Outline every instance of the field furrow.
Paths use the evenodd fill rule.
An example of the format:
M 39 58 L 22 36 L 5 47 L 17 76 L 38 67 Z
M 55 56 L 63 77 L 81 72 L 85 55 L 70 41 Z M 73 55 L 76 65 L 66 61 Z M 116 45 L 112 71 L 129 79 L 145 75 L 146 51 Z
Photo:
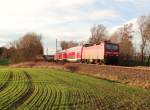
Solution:
M 23 83 L 26 85 L 27 85 L 27 87 L 25 91 L 21 94 L 19 98 L 17 98 L 14 102 L 13 100 L 13 104 L 12 102 L 10 106 L 9 104 L 9 110 L 11 108 L 15 108 L 16 109 L 22 104 L 31 96 L 34 91 L 34 85 L 32 83 L 32 79 L 29 74 L 25 71 L 21 72 L 24 74 L 25 74 L 27 80 L 28 81 Z M 28 84 L 25 84 L 26 83 Z
M 136 88 L 131 87 L 118 83 L 106 80 L 98 79 L 87 76 L 75 74 L 75 73 L 66 72 L 61 70 L 47 69 L 30 69 L 18 69 L 0 70 L 0 88 L 2 88 L 0 92 L 0 110 L 57 110 L 126 110 L 133 109 L 146 110 L 150 110 L 150 90 L 146 89 Z
M 5 81 L 1 82 L 0 87 L 0 92 L 4 90 L 8 85 L 10 81 L 11 81 L 13 76 L 12 72 L 5 73 L 6 76 L 5 76 L 3 80 Z

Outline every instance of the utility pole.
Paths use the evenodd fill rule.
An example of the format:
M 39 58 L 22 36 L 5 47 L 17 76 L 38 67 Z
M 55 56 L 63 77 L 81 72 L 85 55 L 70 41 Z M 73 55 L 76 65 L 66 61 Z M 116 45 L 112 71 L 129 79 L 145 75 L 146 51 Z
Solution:
M 48 46 L 46 50 L 47 56 L 48 54 Z
M 58 42 L 56 38 L 56 52 L 57 52 L 57 48 L 58 44 L 57 43 Z

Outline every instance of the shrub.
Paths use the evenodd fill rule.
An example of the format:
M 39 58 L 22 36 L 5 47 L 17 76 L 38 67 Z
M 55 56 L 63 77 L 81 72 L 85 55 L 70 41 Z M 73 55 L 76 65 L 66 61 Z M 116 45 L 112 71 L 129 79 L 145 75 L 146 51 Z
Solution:
M 66 70 L 73 73 L 78 71 L 79 69 L 77 65 L 69 64 L 71 65 L 67 65 L 66 64 L 65 69 L 68 69 Z
M 9 50 L 8 53 L 9 58 L 11 62 L 12 63 L 16 63 L 28 61 L 34 61 L 40 58 L 40 59 L 42 58 L 43 50 L 42 38 L 41 35 L 39 35 L 35 33 L 27 33 L 27 34 L 23 36 L 23 37 L 18 40 L 13 42 L 13 43 L 10 44 L 10 48 L 7 50 Z

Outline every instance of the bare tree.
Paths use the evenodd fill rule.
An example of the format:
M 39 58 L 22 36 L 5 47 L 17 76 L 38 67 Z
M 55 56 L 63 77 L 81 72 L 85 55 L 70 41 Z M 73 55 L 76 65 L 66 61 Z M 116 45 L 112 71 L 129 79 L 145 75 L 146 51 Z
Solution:
M 131 38 L 123 38 L 119 44 L 120 48 L 120 54 L 121 60 L 122 60 L 126 61 L 123 63 L 129 63 L 130 60 L 132 60 L 134 52 L 133 48 L 133 44 L 132 43 Z
M 131 30 L 132 24 L 128 25 L 124 25 L 124 26 L 121 30 L 120 28 L 121 36 L 120 49 L 120 53 L 125 56 L 126 60 L 131 58 L 133 54 L 133 50 L 132 39 Z
M 147 62 L 146 62 L 149 67 L 150 65 L 150 40 L 148 40 L 146 47 L 146 48 L 145 51 L 146 49 Z
M 42 38 L 41 35 L 38 35 L 34 33 L 28 33 L 25 35 L 20 39 L 11 43 L 10 46 L 10 48 L 8 50 L 8 56 L 13 64 L 14 63 L 25 61 L 34 60 L 39 56 L 42 56 L 43 52 L 43 48 L 42 41 L 41 42 Z
M 124 25 L 124 26 L 118 29 L 118 31 L 117 31 L 111 36 L 110 41 L 114 43 L 118 43 L 119 44 L 120 52 L 120 64 L 125 65 L 129 65 L 129 63 L 133 56 L 133 49 L 132 38 L 132 34 L 131 36 L 132 30 L 131 31 L 132 27 L 132 24 L 127 24 L 129 25 Z
M 60 44 L 62 50 L 69 48 L 68 47 L 68 42 L 66 41 L 61 41 Z
M 142 38 L 141 47 L 140 45 L 141 48 L 140 47 L 141 50 L 141 62 L 143 65 L 144 61 L 144 56 L 146 55 L 145 50 L 147 44 L 150 39 L 150 16 L 143 16 L 139 17 L 137 21 L 138 21 L 140 34 L 141 34 L 141 40 Z
M 22 49 L 23 49 L 24 58 L 30 59 L 29 58 L 33 59 L 34 58 L 38 55 L 42 55 L 43 53 L 43 48 L 41 40 L 42 39 L 41 35 L 38 35 L 34 33 L 28 33 L 22 37 L 19 42 L 19 48 Z
M 113 43 L 119 43 L 121 40 L 120 30 L 119 30 L 115 32 L 111 35 L 109 40 Z
M 97 26 L 93 26 L 91 29 L 91 37 L 89 39 L 89 43 L 93 44 L 97 44 L 101 42 L 102 41 L 103 41 L 107 40 L 106 35 L 107 37 L 106 32 L 107 34 L 106 27 L 103 25 L 99 25 Z
M 60 45 L 62 49 L 62 50 L 66 49 L 80 45 L 76 42 L 74 41 L 62 41 L 61 40 Z

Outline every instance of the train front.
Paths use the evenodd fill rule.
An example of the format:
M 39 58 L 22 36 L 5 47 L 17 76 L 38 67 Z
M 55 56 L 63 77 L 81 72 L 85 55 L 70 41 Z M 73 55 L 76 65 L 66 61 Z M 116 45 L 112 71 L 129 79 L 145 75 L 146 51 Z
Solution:
M 105 63 L 108 64 L 116 64 L 114 65 L 118 64 L 119 58 L 119 45 L 118 44 L 110 43 L 105 43 L 105 57 L 104 55 Z

